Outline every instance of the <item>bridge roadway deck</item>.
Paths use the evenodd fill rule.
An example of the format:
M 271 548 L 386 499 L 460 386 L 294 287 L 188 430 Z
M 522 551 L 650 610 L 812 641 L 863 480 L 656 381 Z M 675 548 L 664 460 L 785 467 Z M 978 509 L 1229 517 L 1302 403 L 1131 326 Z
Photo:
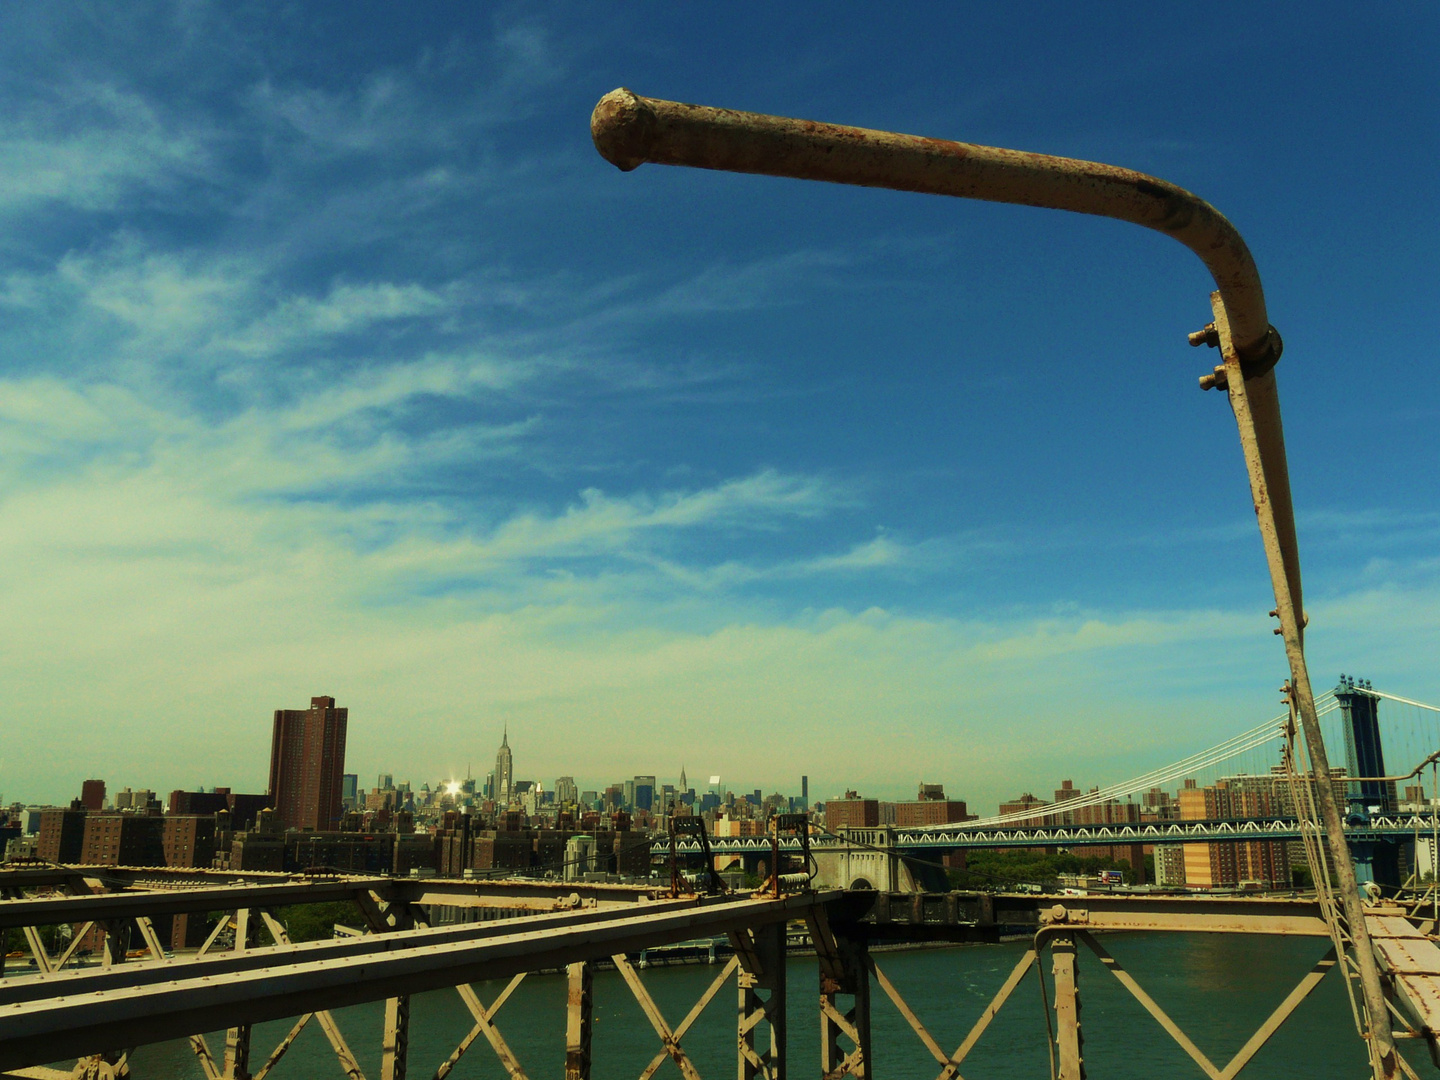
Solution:
M 1366 923 L 1381 970 L 1388 976 L 1395 1000 L 1415 1027 L 1432 1037 L 1440 1033 L 1440 950 L 1433 937 L 1425 933 L 1396 909 L 1387 915 L 1378 912 L 1367 914 Z

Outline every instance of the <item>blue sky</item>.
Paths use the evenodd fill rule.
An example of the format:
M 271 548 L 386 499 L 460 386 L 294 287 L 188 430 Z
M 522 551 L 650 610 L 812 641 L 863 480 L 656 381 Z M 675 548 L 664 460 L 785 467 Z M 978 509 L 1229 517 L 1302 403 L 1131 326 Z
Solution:
M 1200 193 L 1235 221 L 1254 251 L 1286 349 L 1279 376 L 1301 533 L 1316 684 L 1353 671 L 1401 694 L 1440 701 L 1435 325 L 1438 23 L 1428 4 L 1133 6 L 916 6 L 878 18 L 859 5 L 689 6 L 7 5 L 0 20 L 0 702 L 7 729 L 0 788 L 8 798 L 65 800 L 92 774 L 129 786 L 264 785 L 271 711 L 331 693 L 351 709 L 349 768 L 421 781 L 488 766 L 507 721 L 519 775 L 601 784 L 636 773 L 710 775 L 748 787 L 904 794 L 923 778 L 983 809 L 1020 790 L 1109 782 L 1201 747 L 1273 714 L 1284 665 L 1232 419 L 1223 397 L 1195 387 L 1211 360 L 1183 340 L 1208 319 L 1208 278 L 1196 258 L 1165 237 L 1118 223 L 1025 208 L 655 167 L 619 174 L 589 144 L 589 110 L 608 89 L 1103 160 L 1155 173 Z

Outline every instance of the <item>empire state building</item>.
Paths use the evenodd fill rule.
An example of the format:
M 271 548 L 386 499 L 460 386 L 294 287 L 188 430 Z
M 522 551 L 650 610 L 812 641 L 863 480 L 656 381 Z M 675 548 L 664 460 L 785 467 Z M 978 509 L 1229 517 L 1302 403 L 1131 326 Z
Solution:
M 508 723 L 502 737 L 502 743 L 497 754 L 495 772 L 495 798 L 497 805 L 501 807 L 508 806 L 514 792 L 513 756 L 508 744 Z

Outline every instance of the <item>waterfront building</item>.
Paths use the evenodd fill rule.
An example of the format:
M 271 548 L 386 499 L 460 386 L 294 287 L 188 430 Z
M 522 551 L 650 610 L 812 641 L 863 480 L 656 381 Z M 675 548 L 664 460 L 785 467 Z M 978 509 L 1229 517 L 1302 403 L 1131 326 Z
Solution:
M 1184 874 L 1187 888 L 1207 888 L 1249 886 L 1264 888 L 1288 887 L 1290 883 L 1290 863 L 1287 843 L 1261 840 L 1184 844 Z M 1180 820 L 1214 821 L 1278 816 L 1280 808 L 1276 792 L 1276 776 L 1226 776 L 1212 786 L 1201 788 L 1189 779 L 1179 793 Z
M 962 800 L 946 799 L 942 785 L 921 783 L 916 801 L 895 803 L 895 824 L 900 827 L 914 827 L 955 823 L 974 819 L 978 816 L 968 814 L 966 803 Z
M 1071 780 L 1066 779 L 1061 782 L 1061 787 L 1055 790 L 1053 801 L 1055 806 L 1059 809 L 1065 803 L 1077 798 L 1083 793 L 1076 788 Z M 1047 820 L 1050 824 L 1069 825 L 1076 824 L 1076 820 L 1073 812 L 1067 810 L 1050 816 Z
M 337 708 L 333 697 L 313 696 L 308 710 L 278 710 L 274 712 L 269 794 L 282 828 L 320 830 L 337 828 L 342 812 L 342 782 L 349 709 Z
M 1001 816 L 1016 815 L 1046 809 L 1050 804 L 1027 791 L 1015 799 L 999 804 L 998 812 Z M 1026 826 L 1037 826 L 1047 819 L 1043 818 L 1037 815 L 1019 823 Z
M 847 790 L 843 798 L 829 800 L 825 807 L 825 819 L 827 827 L 833 831 L 843 827 L 854 828 L 873 828 L 881 825 L 879 801 L 874 799 L 863 799 L 855 790 Z
M 1155 885 L 1165 887 L 1181 887 L 1185 885 L 1185 845 L 1173 844 L 1160 844 L 1154 846 Z

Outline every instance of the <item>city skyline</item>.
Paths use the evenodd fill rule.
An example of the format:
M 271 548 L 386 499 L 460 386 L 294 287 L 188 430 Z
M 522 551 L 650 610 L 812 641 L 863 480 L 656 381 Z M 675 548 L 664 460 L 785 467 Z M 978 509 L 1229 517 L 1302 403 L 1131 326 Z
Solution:
M 1206 50 L 1177 48 L 1172 24 L 1053 5 L 1025 21 L 992 9 L 788 11 L 722 21 L 659 6 L 619 24 L 600 11 L 310 6 L 260 14 L 216 4 L 139 4 L 87 13 L 12 5 L 0 22 L 0 611 L 0 684 L 13 737 L 0 754 L 0 792 L 68 800 L 86 776 L 159 789 L 263 785 L 270 714 L 324 690 L 353 709 L 348 755 L 358 769 L 421 778 L 490 759 L 489 727 L 523 731 L 522 774 L 619 776 L 682 764 L 770 789 L 808 772 L 817 797 L 854 785 L 899 796 L 927 780 L 983 806 L 1067 774 L 1104 784 L 1274 716 L 1286 661 L 1266 613 L 1274 604 L 1228 405 L 1196 384 L 1214 358 L 1184 340 L 1210 318 L 1204 267 L 1167 238 L 1115 222 L 1009 206 L 648 166 L 623 175 L 596 155 L 586 125 L 596 99 L 621 84 L 643 94 L 1091 158 L 1148 171 L 1195 191 L 1232 219 L 1253 249 L 1285 351 L 1277 370 L 1298 520 L 1313 672 L 1354 670 L 1423 700 L 1440 700 L 1440 577 L 1430 322 L 1440 245 L 1403 184 L 1376 184 L 1371 163 L 1427 179 L 1439 150 L 1426 8 L 1233 8 L 1229 72 Z M 766 773 L 776 743 L 803 760 Z M 1193 5 L 1176 18 L 1208 26 L 1214 7 Z
M 938 776 L 929 771 L 888 784 L 871 782 L 862 774 L 831 777 L 813 771 L 790 774 L 752 767 L 735 774 L 715 774 L 702 766 L 695 775 L 712 779 L 719 775 L 723 789 L 744 793 L 754 792 L 756 776 L 769 778 L 758 786 L 765 793 L 796 794 L 801 778 L 807 778 L 814 803 L 840 797 L 846 791 L 860 789 L 865 797 L 892 801 L 905 799 L 918 786 L 937 783 L 976 806 L 1003 804 L 1023 792 L 1046 789 L 1050 784 L 1082 774 L 1090 777 L 1084 782 L 1092 787 L 1102 787 L 1129 776 L 1109 766 L 1092 775 L 1064 768 L 1046 775 L 1033 767 L 1002 776 L 989 775 L 986 782 L 969 785 L 963 777 Z M 541 761 L 548 766 L 535 773 L 514 766 L 513 748 L 509 744 L 509 721 L 500 722 L 500 744 L 492 751 L 497 767 L 474 774 L 473 757 L 466 756 L 464 768 L 451 764 L 434 766 L 427 771 L 405 774 L 381 759 L 361 765 L 345 760 L 342 771 L 362 779 L 367 775 L 385 777 L 418 790 L 422 785 L 431 784 L 438 790 L 449 784 L 472 779 L 478 791 L 488 780 L 497 782 L 502 760 L 509 767 L 512 785 L 538 783 L 550 792 L 557 778 L 573 779 L 577 788 L 603 790 L 610 785 L 648 775 L 660 777 L 661 784 L 684 778 L 688 763 L 683 760 L 674 774 L 635 772 L 632 764 L 609 773 L 587 774 L 567 765 L 565 757 L 552 751 Z M 179 782 L 154 782 L 150 774 L 140 778 L 98 778 L 115 790 L 132 782 L 153 785 L 136 789 L 156 792 L 221 788 L 263 790 L 273 785 L 276 734 L 282 715 L 304 717 L 305 710 L 274 710 L 269 742 L 272 784 L 228 774 L 200 779 L 182 777 Z M 36 796 L 29 791 L 0 792 L 0 797 L 14 795 L 31 804 L 65 805 L 79 792 L 88 793 L 96 778 L 75 779 L 75 792 L 55 788 L 55 794 Z M 341 714 L 341 727 L 346 729 L 350 706 L 334 710 L 335 697 L 312 697 L 312 712 L 319 702 L 329 702 L 332 710 Z M 1328 736 L 1332 758 L 1345 752 L 1345 741 L 1332 730 Z M 146 772 L 167 776 L 181 775 L 159 763 Z M 1255 771 L 1264 772 L 1270 764 L 1259 760 L 1273 751 L 1262 748 L 1252 765 L 1264 765 Z M 698 792 L 709 790 L 715 785 L 707 782 L 690 785 Z M 1224 733 L 1231 736 L 1238 727 L 1254 727 L 1253 718 Z M 477 749 L 480 760 L 490 759 L 483 747 Z M 342 731 L 341 755 L 349 731 Z M 253 747 L 239 746 L 241 758 Z M 1338 684 L 1343 689 L 1347 678 L 1342 674 Z M 642 766 L 656 768 L 653 762 L 640 761 Z M 1284 714 L 1276 713 L 1266 719 L 1277 719 Z M 361 782 L 360 791 L 370 790 Z M 1204 749 L 1197 745 L 1185 750 Z

